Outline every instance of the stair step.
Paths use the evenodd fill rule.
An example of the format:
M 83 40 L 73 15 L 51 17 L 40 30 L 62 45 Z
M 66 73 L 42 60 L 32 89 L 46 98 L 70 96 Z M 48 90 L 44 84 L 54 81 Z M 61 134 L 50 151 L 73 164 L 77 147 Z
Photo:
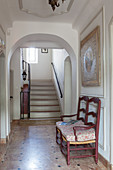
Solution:
M 30 112 L 30 116 L 33 118 L 36 118 L 49 117 L 47 118 L 52 117 L 60 117 L 61 113 L 57 111 L 58 112 Z
M 45 111 L 41 110 L 43 111 L 34 110 L 29 112 L 32 113 L 59 113 L 61 111 L 59 110 L 47 110 Z
M 56 95 L 48 95 L 44 96 L 40 95 L 31 95 L 30 98 L 31 101 L 33 99 L 40 100 L 38 99 L 42 100 L 40 99 L 51 100 L 49 99 L 53 100 L 58 98 L 57 97 Z
M 46 117 L 42 117 L 38 118 L 34 118 L 26 119 L 22 120 L 24 119 L 19 120 L 19 123 L 23 125 L 24 125 L 28 124 L 33 126 L 38 125 L 55 125 L 57 121 L 60 121 L 60 118 L 58 117 L 48 117 L 50 118 Z
M 31 86 L 31 90 L 36 90 L 34 89 L 41 90 L 55 90 L 54 86 Z
M 36 94 L 35 95 L 37 94 L 38 95 L 53 95 L 51 94 L 55 95 L 56 93 L 56 91 L 33 91 L 31 90 L 30 94 L 32 95 Z
M 51 84 L 52 85 L 44 84 L 40 85 L 36 84 L 31 84 L 31 87 L 55 87 Z
M 41 117 L 39 118 L 31 118 L 28 120 L 53 120 L 60 119 L 60 117 L 48 117 L 50 118 L 46 117 Z
M 59 106 L 31 106 L 30 109 L 30 111 L 35 111 L 33 110 L 38 111 L 47 111 L 47 110 L 51 111 L 52 110 L 53 111 L 60 110 Z
M 31 91 L 45 91 L 43 92 L 50 91 L 55 91 L 55 89 L 31 89 Z
M 31 83 L 31 85 L 53 85 L 53 84 L 52 80 L 32 80 Z
M 47 104 L 49 105 L 43 104 L 38 105 L 34 104 L 36 105 L 29 105 L 32 107 L 48 107 L 53 106 L 54 107 L 55 106 L 59 106 L 59 104 Z
M 42 99 L 38 98 L 40 99 L 30 99 L 30 101 L 58 101 L 58 99 L 44 99 L 40 98 Z
M 57 96 L 54 94 L 39 94 L 41 93 L 38 94 L 34 93 L 36 94 L 30 93 L 31 96 Z
M 52 118 L 58 117 L 56 118 L 60 117 L 61 113 L 60 112 L 60 108 L 56 93 L 56 92 L 53 82 L 50 80 L 46 80 L 48 81 L 43 80 L 37 81 L 35 80 L 31 82 L 31 86 L 30 99 L 30 117 L 35 118 L 41 118 L 39 119 L 43 118 L 44 120 L 44 117 L 49 118 L 54 117 Z
M 30 100 L 30 105 L 59 105 L 58 100 L 40 100 L 42 101 L 38 100 Z

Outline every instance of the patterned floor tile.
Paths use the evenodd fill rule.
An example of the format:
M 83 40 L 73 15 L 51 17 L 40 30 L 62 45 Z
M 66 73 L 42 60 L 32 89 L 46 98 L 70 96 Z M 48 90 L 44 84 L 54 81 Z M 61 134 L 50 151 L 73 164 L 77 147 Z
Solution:
M 34 126 L 28 125 L 30 124 L 24 125 L 14 124 L 12 127 L 12 132 L 11 139 L 7 147 L 4 145 L 2 150 L 1 148 L 1 153 L 3 149 L 4 150 L 4 156 L 1 161 L 0 166 L 0 170 L 106 170 L 106 168 L 99 162 L 97 166 L 95 163 L 94 158 L 71 159 L 70 164 L 70 166 L 67 166 L 67 164 L 65 156 L 61 153 L 60 148 L 60 146 L 56 144 L 55 134 L 56 132 L 55 125 L 40 125 Z

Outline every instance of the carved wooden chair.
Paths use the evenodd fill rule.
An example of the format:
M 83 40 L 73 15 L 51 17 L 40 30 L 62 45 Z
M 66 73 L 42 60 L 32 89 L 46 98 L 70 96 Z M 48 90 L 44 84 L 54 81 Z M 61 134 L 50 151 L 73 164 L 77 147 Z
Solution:
M 56 123 L 56 141 L 59 145 L 61 142 L 61 134 L 60 136 L 61 132 L 61 129 L 63 129 L 70 126 L 71 127 L 75 126 L 75 124 L 78 125 L 84 124 L 85 120 L 86 113 L 88 110 L 88 102 L 89 98 L 86 96 L 82 96 L 84 97 L 79 97 L 78 108 L 77 114 L 69 115 L 63 115 L 59 118 L 61 118 L 61 121 L 57 122 Z M 74 117 L 76 118 L 74 119 L 78 121 L 74 121 L 77 122 L 71 125 L 61 125 L 63 121 L 64 118 L 71 118 Z
M 88 104 L 89 102 L 89 106 L 87 107 L 95 107 L 95 111 L 90 108 L 90 112 L 89 110 L 87 114 L 86 112 L 85 125 L 76 126 L 72 128 L 69 128 L 65 130 L 61 131 L 61 150 L 64 155 L 66 155 L 64 151 L 67 150 L 67 162 L 68 166 L 70 163 L 70 159 L 73 158 L 78 158 L 89 157 L 94 156 L 95 158 L 95 162 L 98 163 L 98 140 L 99 130 L 100 112 L 101 102 L 99 98 L 98 98 L 92 97 L 94 98 L 89 99 Z M 91 153 L 86 154 L 86 151 L 84 155 L 77 154 L 77 151 L 81 152 L 80 151 L 83 150 L 93 150 L 93 151 L 92 155 Z M 70 151 L 74 151 L 75 155 L 71 156 Z M 64 145 L 64 140 L 66 143 L 66 145 Z M 74 148 L 71 147 L 75 146 L 74 147 Z

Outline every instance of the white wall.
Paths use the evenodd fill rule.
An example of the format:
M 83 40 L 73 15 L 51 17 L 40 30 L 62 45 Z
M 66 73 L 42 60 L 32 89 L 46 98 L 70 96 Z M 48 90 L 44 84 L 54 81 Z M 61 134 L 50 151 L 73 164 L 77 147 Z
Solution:
M 37 79 L 41 80 L 41 79 L 43 80 L 48 79 L 52 79 L 52 73 L 51 62 L 52 58 L 51 53 L 51 49 L 48 49 L 48 53 L 42 53 L 40 48 L 39 50 L 38 48 L 38 63 L 32 64 L 32 63 L 30 64 L 31 72 L 31 80 L 37 80 Z M 26 62 L 26 59 L 25 60 Z
M 64 103 L 63 99 L 64 101 L 64 62 L 67 56 L 68 57 L 69 55 L 65 49 L 53 49 L 52 52 L 52 61 L 55 67 L 55 68 L 59 82 L 61 89 L 61 90 L 63 94 L 63 98 L 60 97 L 60 93 L 58 87 L 55 76 L 54 77 L 54 72 L 53 74 L 53 78 L 56 86 L 59 99 L 61 106 L 62 112 L 64 112 L 63 108 L 64 109 L 63 103 Z
M 97 87 L 82 87 L 81 85 L 81 95 L 95 96 L 100 97 L 102 103 L 101 106 L 100 128 L 99 139 L 99 153 L 113 165 L 113 141 L 111 137 L 110 136 L 110 118 L 112 118 L 113 113 L 110 114 L 110 95 L 111 91 L 110 86 L 110 80 L 112 75 L 111 74 L 110 70 L 111 62 L 110 64 L 111 59 L 110 52 L 110 35 L 109 33 L 110 29 L 109 25 L 112 17 L 113 17 L 113 11 L 112 9 L 113 5 L 113 1 L 109 0 L 107 1 L 103 0 L 104 4 L 104 5 L 103 9 L 102 7 L 99 14 L 97 10 L 97 12 L 94 18 L 92 18 L 91 22 L 87 23 L 85 23 L 85 25 L 80 31 L 79 29 L 80 35 L 80 40 L 81 40 L 87 35 L 98 25 L 100 26 L 100 37 L 101 57 L 101 85 Z M 81 84 L 81 80 L 80 78 L 80 82 Z M 112 119 L 111 122 L 113 121 Z M 111 143 L 111 148 L 110 146 Z
M 20 119 L 20 99 L 21 83 L 21 76 L 20 71 L 21 73 L 20 64 L 20 50 L 18 50 L 20 49 L 16 50 L 11 59 L 10 69 L 13 70 L 14 74 L 13 81 L 14 82 L 13 87 L 14 87 L 13 90 L 13 119 Z
M 106 91 L 105 87 L 106 87 L 105 81 L 106 77 L 105 70 L 105 54 L 103 50 L 105 44 L 103 34 L 104 36 L 104 29 L 103 27 L 104 23 L 103 16 L 104 18 L 103 10 L 101 10 L 101 11 L 96 17 L 87 27 L 80 35 L 80 40 L 82 40 L 92 31 L 98 26 L 100 26 L 100 74 L 101 72 L 100 76 L 101 80 L 100 86 L 89 87 L 83 87 L 80 78 L 81 90 L 81 95 L 96 96 L 100 98 L 101 100 L 101 108 L 100 123 L 99 140 L 99 153 L 105 157 L 105 158 L 109 160 L 109 141 L 110 143 L 108 129 L 106 127 L 110 125 L 108 123 L 109 119 L 108 114 L 106 112 L 106 95 Z M 81 68 L 80 66 L 80 70 L 81 72 Z

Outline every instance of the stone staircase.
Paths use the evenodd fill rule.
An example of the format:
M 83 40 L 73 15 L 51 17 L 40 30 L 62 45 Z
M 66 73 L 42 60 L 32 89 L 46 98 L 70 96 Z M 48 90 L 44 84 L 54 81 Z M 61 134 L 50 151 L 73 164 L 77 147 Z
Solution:
M 51 120 L 58 121 L 61 114 L 60 109 L 59 103 L 58 101 L 56 91 L 53 82 L 49 80 L 43 80 L 37 81 L 39 80 L 35 80 L 31 82 L 31 86 L 30 99 L 30 118 L 33 119 L 37 119 L 43 121 L 41 120 L 46 120 L 50 121 Z

